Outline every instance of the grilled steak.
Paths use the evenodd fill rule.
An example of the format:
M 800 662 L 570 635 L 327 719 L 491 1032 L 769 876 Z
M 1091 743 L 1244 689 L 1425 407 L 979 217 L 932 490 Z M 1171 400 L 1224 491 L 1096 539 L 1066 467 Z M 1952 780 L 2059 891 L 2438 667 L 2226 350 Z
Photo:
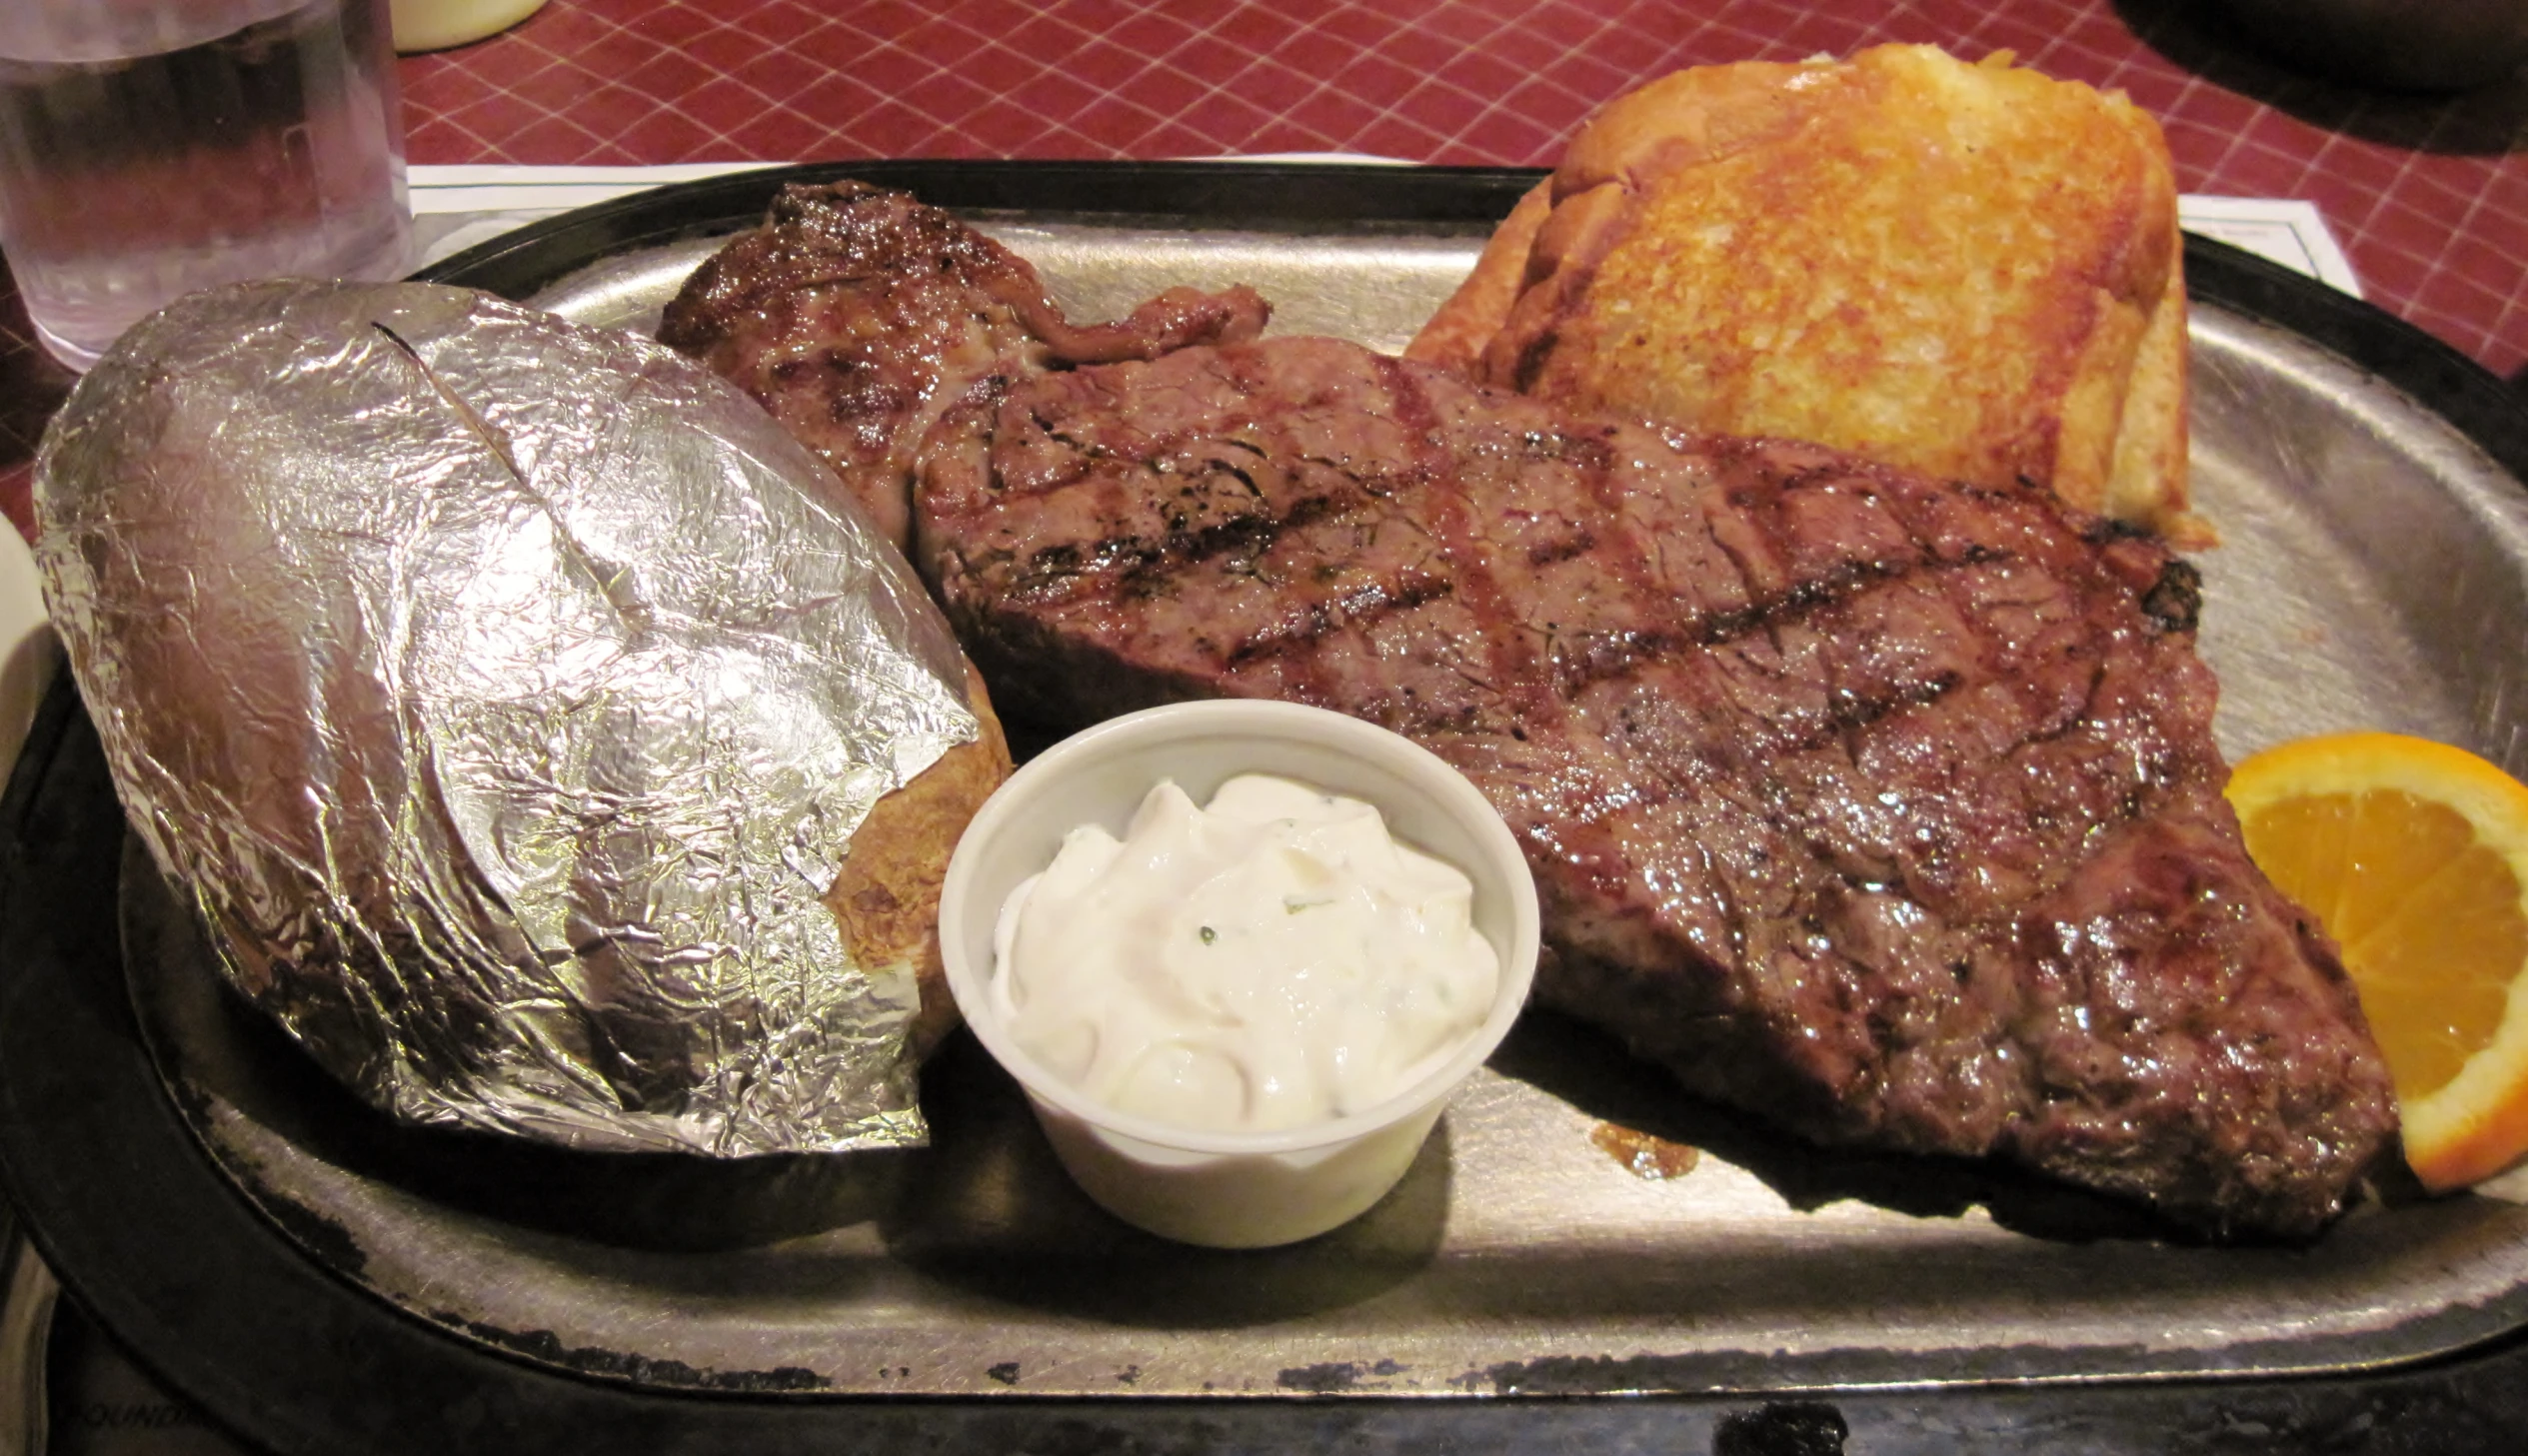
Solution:
M 2245 857 L 2210 730 L 2216 685 L 2192 649 L 2192 575 L 2157 544 L 2070 513 L 2039 493 L 1938 484 L 1813 446 L 1667 436 L 1645 427 L 1589 421 L 1331 340 L 1287 338 L 1032 377 L 951 413 L 923 453 L 918 554 L 1005 713 L 1071 727 L 1155 702 L 1218 694 L 1285 698 L 1350 712 L 1412 735 L 1472 777 L 1523 841 L 1547 908 L 1542 997 L 1610 1030 L 1693 1088 L 1831 1142 L 2011 1159 L 2210 1229 L 2309 1233 L 2329 1219 L 2396 1128 L 2389 1081 L 2331 945 Z
M 1051 367 L 1152 357 L 1188 344 L 1253 338 L 1262 328 L 1268 309 L 1252 290 L 1236 288 L 1217 295 L 1172 288 L 1119 323 L 1075 327 L 1050 300 L 1032 265 L 940 210 L 861 182 L 787 187 L 770 208 L 767 223 L 704 263 L 665 310 L 660 339 L 742 386 L 829 465 L 890 540 L 907 541 L 907 494 L 924 435 L 944 412 L 964 401 L 988 400 L 1009 382 Z

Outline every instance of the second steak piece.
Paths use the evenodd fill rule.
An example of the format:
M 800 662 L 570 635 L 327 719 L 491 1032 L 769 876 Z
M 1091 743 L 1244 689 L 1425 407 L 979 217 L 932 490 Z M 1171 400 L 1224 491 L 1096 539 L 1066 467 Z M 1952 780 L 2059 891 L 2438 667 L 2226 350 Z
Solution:
M 2154 542 L 2116 533 L 2037 494 L 1937 484 L 1807 445 L 1666 437 L 1647 428 L 1587 421 L 1331 340 L 1288 338 L 1030 379 L 924 459 L 918 555 L 1006 713 L 1068 728 L 1150 703 L 1214 694 L 1285 698 L 1353 713 L 1412 735 L 1469 774 L 1523 841 L 1547 909 L 1542 997 L 1611 1030 L 1694 1088 L 1826 1141 L 2014 1160 L 2211 1229 L 2308 1233 L 2330 1219 L 2396 1127 L 2389 1081 L 2332 947 L 2245 857 L 2210 730 L 2216 684 L 2192 649 L 2192 574 Z
M 949 411 L 987 404 L 1015 379 L 1075 364 L 1155 357 L 1185 345 L 1251 339 L 1263 329 L 1269 309 L 1243 285 L 1215 294 L 1171 288 L 1117 322 L 1075 326 L 1053 302 L 1031 264 L 951 215 L 903 193 L 849 180 L 823 186 L 787 185 L 770 206 L 764 225 L 737 238 L 701 265 L 665 308 L 659 338 L 745 389 L 837 474 L 851 499 L 900 547 L 909 539 L 908 490 L 927 434 Z

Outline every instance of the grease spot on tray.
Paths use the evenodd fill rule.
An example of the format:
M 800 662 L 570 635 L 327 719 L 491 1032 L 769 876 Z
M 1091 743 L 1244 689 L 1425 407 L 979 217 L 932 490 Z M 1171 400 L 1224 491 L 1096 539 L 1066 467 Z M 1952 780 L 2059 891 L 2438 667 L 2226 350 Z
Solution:
M 1632 1173 L 1645 1181 L 1661 1181 L 1682 1176 L 1697 1167 L 1701 1153 L 1692 1145 L 1675 1142 L 1611 1122 L 1600 1121 L 1590 1132 L 1590 1142 Z

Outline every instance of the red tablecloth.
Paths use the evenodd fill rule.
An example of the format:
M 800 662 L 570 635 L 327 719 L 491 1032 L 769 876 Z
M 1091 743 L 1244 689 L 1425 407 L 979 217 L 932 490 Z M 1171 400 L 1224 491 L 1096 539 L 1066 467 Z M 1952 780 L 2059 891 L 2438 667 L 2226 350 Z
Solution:
M 2311 199 L 2337 234 L 2373 302 L 2433 332 L 2506 377 L 2528 364 L 2528 73 L 2463 97 L 2399 97 L 2307 80 L 2258 57 L 2220 27 L 2213 7 L 2162 0 L 1924 0 L 1898 7 L 1732 0 L 1698 6 L 1630 0 L 1010 0 L 838 4 L 801 0 L 556 0 L 507 35 L 401 63 L 411 161 L 617 164 L 890 156 L 1158 158 L 1300 150 L 1351 150 L 1426 162 L 1543 166 L 1590 107 L 1637 82 L 1678 66 L 1750 58 L 1791 59 L 1891 40 L 1936 42 L 1966 56 L 2006 47 L 2049 74 L 2124 89 L 2163 121 L 2186 192 Z M 0 463 L 22 459 L 59 393 L 60 379 L 0 314 Z M 0 485 L 0 506 L 22 511 L 23 471 Z
M 2256 57 L 2202 16 L 2218 7 L 2129 0 L 1934 0 L 1898 7 L 1732 0 L 1707 5 L 1571 0 L 1277 0 L 1166 4 L 1143 0 L 1019 0 L 821 5 L 799 0 L 556 0 L 512 33 L 474 47 L 404 62 L 411 159 L 417 162 L 647 163 L 891 156 L 1158 157 L 1342 149 L 1435 163 L 1550 165 L 1571 128 L 1596 104 L 1643 79 L 1681 66 L 1749 58 L 1792 59 L 1892 40 L 1939 43 L 1964 56 L 2006 47 L 2046 73 L 2124 90 L 2163 121 L 2185 192 L 2311 199 L 2337 233 L 2372 299 L 2510 375 L 2528 355 L 2528 77 L 2464 98 L 2398 98 L 2304 80 Z

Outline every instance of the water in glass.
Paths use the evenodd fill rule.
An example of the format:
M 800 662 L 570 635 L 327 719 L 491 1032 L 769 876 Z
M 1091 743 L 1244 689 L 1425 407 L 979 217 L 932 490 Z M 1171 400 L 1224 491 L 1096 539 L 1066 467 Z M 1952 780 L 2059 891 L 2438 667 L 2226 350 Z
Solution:
M 75 369 L 86 369 L 127 325 L 183 293 L 219 283 L 266 276 L 391 277 L 406 267 L 410 248 L 401 120 L 383 0 L 0 0 L 0 243 L 46 349 Z

